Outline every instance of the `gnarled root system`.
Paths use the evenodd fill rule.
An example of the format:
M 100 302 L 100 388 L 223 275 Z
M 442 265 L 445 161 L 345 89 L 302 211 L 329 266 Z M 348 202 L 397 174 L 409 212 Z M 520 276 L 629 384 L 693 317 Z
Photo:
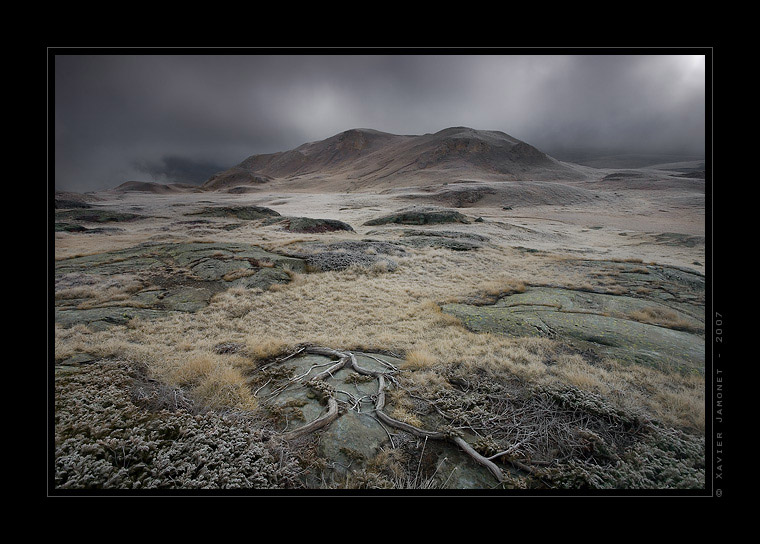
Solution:
M 398 369 L 389 363 L 382 361 L 387 367 L 387 371 L 370 370 L 359 365 L 355 354 L 350 351 L 342 351 L 320 346 L 306 346 L 286 358 L 302 353 L 331 357 L 339 359 L 333 365 L 301 383 L 307 386 L 315 387 L 325 396 L 328 408 L 327 412 L 311 422 L 296 429 L 280 434 L 282 439 L 291 440 L 324 427 L 336 419 L 339 415 L 338 402 L 330 388 L 324 386 L 324 380 L 345 367 L 361 375 L 374 377 L 377 381 L 378 391 L 373 398 L 375 415 L 379 421 L 389 426 L 409 433 L 417 437 L 449 441 L 455 444 L 476 462 L 487 468 L 500 483 L 505 481 L 505 474 L 492 460 L 495 456 L 488 458 L 481 455 L 461 437 L 453 433 L 427 430 L 395 419 L 384 413 L 386 382 L 394 382 Z

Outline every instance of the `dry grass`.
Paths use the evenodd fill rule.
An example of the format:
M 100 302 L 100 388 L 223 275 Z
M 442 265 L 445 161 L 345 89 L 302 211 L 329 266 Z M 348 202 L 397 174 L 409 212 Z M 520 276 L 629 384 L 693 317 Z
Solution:
M 200 353 L 181 359 L 172 366 L 169 382 L 191 390 L 195 398 L 201 405 L 216 409 L 231 408 L 253 410 L 257 405 L 256 401 L 247 385 L 247 381 L 238 367 L 246 364 L 244 359 L 231 355 L 221 355 L 214 353 Z
M 245 385 L 245 374 L 257 361 L 274 357 L 304 343 L 364 351 L 388 350 L 405 355 L 404 376 L 418 386 L 432 389 L 449 387 L 443 376 L 445 369 L 485 369 L 490 372 L 508 373 L 531 383 L 564 382 L 602 394 L 621 405 L 641 407 L 663 419 L 685 427 L 703 429 L 703 380 L 641 368 L 611 364 L 591 366 L 578 357 L 562 356 L 557 344 L 548 339 L 518 338 L 468 332 L 457 319 L 440 311 L 439 303 L 473 296 L 474 287 L 489 295 L 523 291 L 526 284 L 556 283 L 558 277 L 572 286 L 593 288 L 582 270 L 568 269 L 565 259 L 523 254 L 508 248 L 481 248 L 476 255 L 428 248 L 410 251 L 394 272 L 353 268 L 336 272 L 308 274 L 290 273 L 293 282 L 265 290 L 232 288 L 215 296 L 205 310 L 149 322 L 134 321 L 128 326 L 94 333 L 83 327 L 56 330 L 56 360 L 80 351 L 102 356 L 117 356 L 144 362 L 156 378 L 172 383 L 188 383 L 195 395 L 214 407 L 226 404 L 248 408 L 256 405 Z M 213 346 L 222 342 L 237 342 L 246 347 L 235 356 L 214 354 Z M 270 250 L 285 247 L 302 239 L 278 237 L 267 241 Z
M 609 377 L 604 370 L 592 367 L 584 358 L 577 354 L 564 354 L 558 358 L 558 372 L 564 379 L 568 383 L 586 391 L 599 392 L 604 386 L 605 381 L 609 382 Z
M 703 380 L 695 378 L 692 383 L 686 382 L 675 383 L 667 380 L 667 385 L 671 388 L 657 393 L 652 407 L 655 414 L 667 424 L 671 425 L 697 429 L 704 432 L 705 428 L 705 407 L 704 384 Z
M 442 302 L 449 303 L 464 302 L 469 304 L 482 305 L 488 305 L 496 303 L 501 297 L 524 292 L 527 290 L 526 282 L 509 275 L 500 274 L 498 277 L 489 279 L 473 286 L 475 288 L 465 297 L 452 294 L 444 298 Z
M 388 394 L 387 401 L 391 408 L 389 411 L 389 415 L 395 419 L 420 428 L 424 427 L 424 424 L 414 412 L 414 406 L 407 396 L 400 394 L 394 390 Z
M 498 296 L 502 296 L 512 294 L 525 292 L 527 288 L 525 282 L 509 277 L 505 277 L 503 278 L 489 281 L 481 285 L 479 290 L 487 295 Z
M 62 279 L 62 285 L 57 288 L 55 294 L 55 301 L 80 300 L 77 307 L 81 309 L 86 309 L 124 301 L 129 299 L 131 295 L 145 288 L 145 283 L 134 276 L 124 274 L 107 277 L 83 274 L 74 275 Z
M 627 294 L 628 290 L 618 285 L 614 285 L 610 285 L 605 288 L 605 292 L 606 294 L 617 295 L 623 295 Z
M 434 370 L 416 370 L 405 375 L 405 379 L 413 388 L 430 391 L 441 391 L 452 386 L 448 381 L 441 373 Z
M 694 324 L 693 322 L 685 319 L 674 311 L 666 308 L 661 308 L 651 307 L 629 313 L 626 317 L 630 319 L 645 323 L 657 325 L 673 329 L 694 332 L 701 332 L 703 328 Z
M 252 410 L 256 408 L 257 402 L 240 371 L 225 365 L 217 367 L 211 372 L 203 376 L 197 386 L 193 388 L 194 395 L 202 404 L 213 409 L 221 409 L 230 408 Z
M 241 268 L 229 272 L 222 277 L 223 280 L 230 282 L 240 278 L 252 276 L 256 273 L 256 269 L 246 268 Z
M 422 349 L 416 349 L 407 353 L 405 359 L 403 368 L 413 370 L 428 369 L 434 366 L 438 361 L 429 351 Z
M 250 337 L 245 339 L 245 352 L 255 361 L 264 361 L 285 353 L 293 348 L 293 344 L 287 342 L 281 338 L 268 336 L 269 337 Z
M 619 405 L 632 412 L 645 410 L 668 425 L 705 432 L 705 387 L 704 376 L 696 373 L 686 375 L 659 371 L 636 365 L 622 365 L 615 361 L 606 361 L 604 371 L 608 373 L 608 379 L 603 382 L 603 388 L 599 391 L 610 398 L 616 399 Z

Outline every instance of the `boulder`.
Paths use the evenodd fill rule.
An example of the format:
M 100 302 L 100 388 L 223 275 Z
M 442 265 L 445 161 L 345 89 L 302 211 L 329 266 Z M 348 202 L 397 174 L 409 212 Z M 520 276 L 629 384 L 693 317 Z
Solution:
M 329 219 L 317 219 L 305 217 L 291 217 L 286 220 L 286 230 L 291 232 L 310 233 L 319 233 L 339 231 L 347 231 L 354 232 L 353 228 L 345 222 Z

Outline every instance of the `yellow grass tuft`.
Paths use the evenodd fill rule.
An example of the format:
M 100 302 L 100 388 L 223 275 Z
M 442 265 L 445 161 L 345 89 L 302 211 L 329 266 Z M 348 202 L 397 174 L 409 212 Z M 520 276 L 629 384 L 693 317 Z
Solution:
M 284 354 L 291 349 L 291 345 L 287 342 L 277 337 L 265 336 L 267 337 L 255 337 L 247 338 L 245 342 L 245 351 L 255 360 L 264 360 Z
M 527 288 L 525 282 L 509 277 L 489 281 L 481 285 L 480 290 L 488 295 L 494 296 L 498 295 L 500 296 L 517 293 L 521 293 L 525 292 Z
M 411 386 L 424 390 L 436 391 L 451 387 L 448 381 L 435 370 L 417 370 L 407 374 L 405 374 L 405 378 Z
M 424 349 L 416 349 L 407 353 L 404 362 L 403 368 L 408 369 L 422 369 L 429 368 L 436 364 L 436 358 L 428 351 Z
M 187 358 L 184 363 L 174 368 L 172 372 L 172 376 L 177 384 L 181 386 L 187 386 L 197 384 L 205 377 L 209 375 L 219 366 L 225 364 L 221 357 L 210 354 L 200 354 Z
M 217 367 L 200 382 L 193 390 L 194 395 L 206 406 L 217 409 L 232 407 L 245 410 L 254 410 L 257 406 L 257 402 L 241 373 L 236 369 L 229 367 Z
M 174 368 L 172 374 L 177 384 L 183 387 L 189 387 L 198 401 L 205 406 L 212 408 L 219 408 L 232 407 L 240 409 L 254 409 L 257 404 L 242 373 L 232 365 L 233 357 L 208 353 L 195 355 L 189 358 L 182 364 Z

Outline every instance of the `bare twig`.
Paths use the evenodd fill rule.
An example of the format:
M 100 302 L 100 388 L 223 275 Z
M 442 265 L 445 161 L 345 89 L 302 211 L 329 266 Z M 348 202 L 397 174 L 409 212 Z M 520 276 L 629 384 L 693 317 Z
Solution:
M 269 380 L 257 389 L 254 391 L 253 396 L 256 397 L 259 391 L 265 387 L 271 382 L 271 377 Z

